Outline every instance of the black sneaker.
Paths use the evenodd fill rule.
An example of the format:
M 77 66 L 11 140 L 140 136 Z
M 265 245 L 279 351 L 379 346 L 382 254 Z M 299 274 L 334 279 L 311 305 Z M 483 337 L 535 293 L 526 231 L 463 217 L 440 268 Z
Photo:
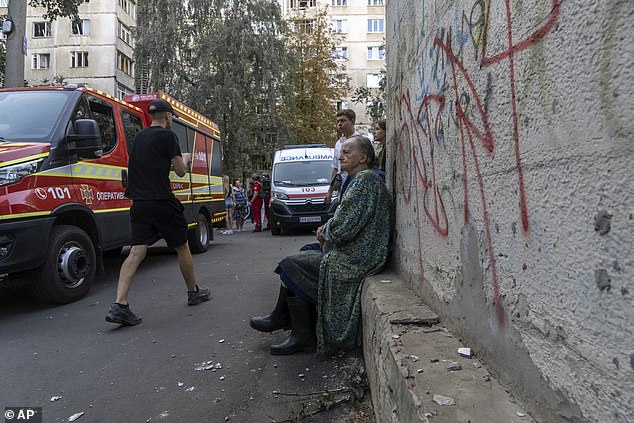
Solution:
M 209 288 L 198 288 L 198 291 L 188 291 L 188 305 L 196 305 L 201 303 L 210 299 L 210 292 Z
M 142 317 L 138 316 L 129 307 L 123 307 L 117 303 L 113 303 L 105 319 L 108 323 L 109 322 L 122 325 L 131 326 L 138 324 L 142 322 Z

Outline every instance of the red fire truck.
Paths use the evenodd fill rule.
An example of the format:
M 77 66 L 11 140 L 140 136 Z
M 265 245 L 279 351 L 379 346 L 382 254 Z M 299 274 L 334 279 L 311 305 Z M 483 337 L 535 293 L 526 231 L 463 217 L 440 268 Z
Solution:
M 74 86 L 59 88 L 0 89 L 0 275 L 28 273 L 35 295 L 49 303 L 67 303 L 83 298 L 93 282 L 97 269 L 103 269 L 103 255 L 118 253 L 129 241 L 129 210 L 131 203 L 124 195 L 127 178 L 128 149 L 137 131 L 149 125 L 151 120 L 146 111 L 150 101 L 160 97 L 171 103 L 177 115 L 174 119 L 172 130 L 177 134 L 182 152 L 191 152 L 193 160 L 191 172 L 180 178 L 173 171 L 170 176 L 173 191 L 184 206 L 189 225 L 189 245 L 193 253 L 205 252 L 213 235 L 211 225 L 224 219 L 225 211 L 222 187 L 222 145 L 218 128 L 215 123 L 162 92 L 129 96 L 122 101 L 100 91 Z

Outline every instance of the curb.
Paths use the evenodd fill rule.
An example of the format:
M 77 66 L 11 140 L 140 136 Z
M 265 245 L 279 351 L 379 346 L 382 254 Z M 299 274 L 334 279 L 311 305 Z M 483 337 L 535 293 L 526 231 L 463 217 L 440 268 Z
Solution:
M 536 423 L 525 409 L 488 371 L 477 359 L 460 356 L 457 349 L 464 347 L 448 330 L 440 325 L 438 316 L 400 280 L 397 274 L 390 272 L 366 278 L 362 294 L 363 341 L 364 359 L 369 381 L 375 415 L 378 423 L 414 423 L 418 422 L 447 423 L 480 422 L 493 423 Z M 455 404 L 442 406 L 433 400 L 444 402 L 438 395 L 451 398 Z

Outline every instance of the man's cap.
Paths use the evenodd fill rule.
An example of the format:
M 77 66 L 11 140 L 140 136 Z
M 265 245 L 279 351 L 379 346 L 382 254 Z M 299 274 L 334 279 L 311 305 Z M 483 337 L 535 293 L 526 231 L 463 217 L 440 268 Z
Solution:
M 148 112 L 150 113 L 163 112 L 170 112 L 173 114 L 175 114 L 173 109 L 170 103 L 164 100 L 160 99 L 154 99 L 150 104 L 148 108 Z

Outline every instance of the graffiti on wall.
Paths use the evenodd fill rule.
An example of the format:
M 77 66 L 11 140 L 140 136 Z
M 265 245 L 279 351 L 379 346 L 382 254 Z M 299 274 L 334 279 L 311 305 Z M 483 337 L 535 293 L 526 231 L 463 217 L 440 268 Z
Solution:
M 416 40 L 416 80 L 414 86 L 405 87 L 401 73 L 395 98 L 395 109 L 398 170 L 397 179 L 401 186 L 404 204 L 415 207 L 418 238 L 419 264 L 422 276 L 424 269 L 424 249 L 421 232 L 423 217 L 439 237 L 447 238 L 450 229 L 445 202 L 437 181 L 438 154 L 442 154 L 445 143 L 457 143 L 462 155 L 464 222 L 468 223 L 472 201 L 479 201 L 491 270 L 491 285 L 492 299 L 499 322 L 504 325 L 504 312 L 500 303 L 500 289 L 487 200 L 488 196 L 482 171 L 482 161 L 493 157 L 498 139 L 496 134 L 509 128 L 494 128 L 489 114 L 489 105 L 492 92 L 492 70 L 504 75 L 504 92 L 510 95 L 510 123 L 517 175 L 518 210 L 524 235 L 529 233 L 529 211 L 521 155 L 517 105 L 515 66 L 517 55 L 544 39 L 553 31 L 559 17 L 561 0 L 537 0 L 549 3 L 550 12 L 534 18 L 538 23 L 530 33 L 517 40 L 513 30 L 512 0 L 476 0 L 471 3 L 456 1 L 451 12 L 442 12 L 447 3 L 439 0 L 435 2 L 422 2 L 424 19 Z M 491 32 L 492 10 L 504 17 L 505 34 L 504 45 L 500 51 L 493 51 L 489 38 Z M 478 90 L 473 79 L 483 76 L 475 73 L 484 73 L 487 81 L 484 89 Z M 450 25 L 439 27 L 435 17 L 444 16 L 443 23 L 453 11 L 453 18 Z M 468 181 L 473 177 L 477 182 L 478 192 L 470 193 Z M 455 135 L 449 137 L 447 133 L 450 128 L 455 128 Z

